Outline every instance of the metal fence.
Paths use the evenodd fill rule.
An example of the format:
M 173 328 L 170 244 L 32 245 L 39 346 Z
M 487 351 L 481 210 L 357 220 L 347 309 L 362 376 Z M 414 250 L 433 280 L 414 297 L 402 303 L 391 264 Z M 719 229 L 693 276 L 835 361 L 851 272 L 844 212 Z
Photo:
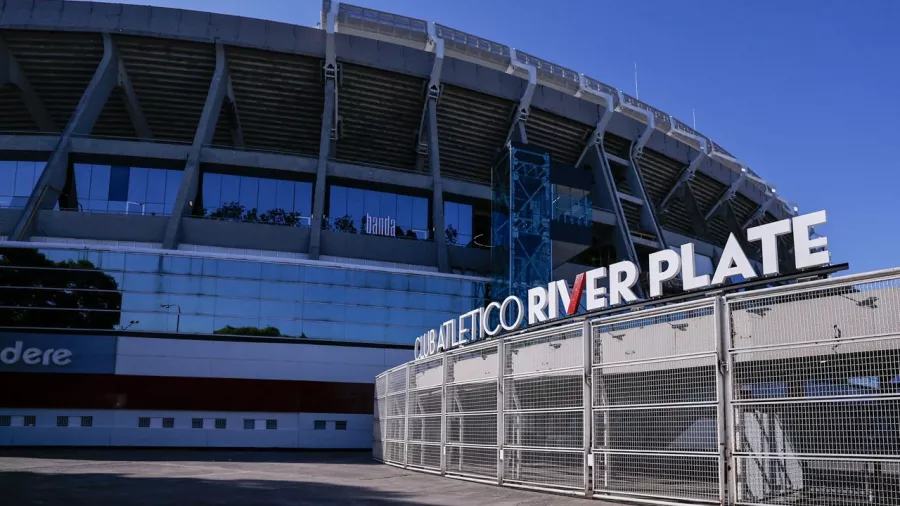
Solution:
M 709 298 L 699 301 L 565 323 L 549 329 L 527 330 L 394 368 L 376 378 L 373 457 L 389 464 L 471 480 L 573 494 L 659 504 L 824 505 L 900 505 L 900 269 Z

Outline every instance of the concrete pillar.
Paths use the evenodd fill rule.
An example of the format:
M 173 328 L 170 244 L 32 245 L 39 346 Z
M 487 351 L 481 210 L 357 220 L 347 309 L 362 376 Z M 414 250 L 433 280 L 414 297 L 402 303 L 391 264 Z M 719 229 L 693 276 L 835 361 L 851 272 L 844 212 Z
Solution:
M 227 93 L 229 74 L 223 44 L 216 43 L 216 65 L 204 106 L 186 162 L 181 184 L 178 193 L 172 215 L 168 221 L 163 242 L 163 247 L 169 249 L 176 249 L 179 241 L 183 216 L 191 214 L 196 201 L 201 177 L 200 162 L 200 156 L 203 146 L 211 143 L 216 127 L 224 99 Z
M 90 82 L 60 138 L 11 235 L 10 240 L 26 241 L 31 236 L 38 211 L 45 209 L 52 209 L 60 197 L 67 182 L 70 141 L 73 136 L 90 134 L 113 89 L 118 85 L 119 63 L 109 34 L 103 33 L 104 55 Z
M 429 162 L 433 181 L 432 214 L 434 233 L 434 240 L 437 250 L 437 264 L 440 272 L 450 272 L 445 233 L 444 205 L 440 166 L 439 141 L 437 125 L 436 102 L 435 98 L 429 98 L 427 107 L 429 140 Z
M 309 258 L 314 260 L 319 258 L 321 249 L 321 239 L 322 221 L 325 211 L 325 200 L 328 158 L 331 148 L 331 134 L 334 124 L 334 105 L 335 81 L 334 77 L 326 77 L 323 113 L 320 134 L 320 144 L 313 203 L 313 209 L 311 223 Z

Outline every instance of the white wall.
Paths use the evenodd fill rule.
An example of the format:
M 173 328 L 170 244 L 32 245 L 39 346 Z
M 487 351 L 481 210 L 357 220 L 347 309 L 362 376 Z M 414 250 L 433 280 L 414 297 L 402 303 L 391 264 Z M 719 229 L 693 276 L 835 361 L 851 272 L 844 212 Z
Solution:
M 149 446 L 172 447 L 223 447 L 367 449 L 372 447 L 372 415 L 361 415 L 316 413 L 205 412 L 172 411 L 0 409 L 0 415 L 23 416 L 36 415 L 36 427 L 0 427 L 0 446 Z M 244 419 L 277 419 L 277 430 L 244 430 Z M 192 418 L 216 419 L 224 417 L 227 421 L 227 429 L 215 429 L 212 423 L 201 429 L 192 428 Z M 140 428 L 137 421 L 141 417 L 151 417 L 155 428 Z M 174 428 L 161 428 L 158 418 L 174 417 Z M 70 427 L 56 427 L 57 416 L 70 416 Z M 81 416 L 93 416 L 93 427 L 80 427 Z M 326 420 L 326 430 L 314 430 L 315 420 Z M 343 431 L 336 430 L 334 421 L 347 421 L 347 429 Z

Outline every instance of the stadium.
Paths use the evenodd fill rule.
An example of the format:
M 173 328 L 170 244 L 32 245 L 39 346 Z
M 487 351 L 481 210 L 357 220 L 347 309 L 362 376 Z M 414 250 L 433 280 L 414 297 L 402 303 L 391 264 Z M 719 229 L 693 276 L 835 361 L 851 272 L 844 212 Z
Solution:
M 372 448 L 375 376 L 413 358 L 413 338 L 456 316 L 553 280 L 567 280 L 596 267 L 628 260 L 639 267 L 638 296 L 648 296 L 647 254 L 693 243 L 698 274 L 711 273 L 732 233 L 756 267 L 763 261 L 758 245 L 746 242 L 747 228 L 797 217 L 797 207 L 726 149 L 683 122 L 605 83 L 514 48 L 432 22 L 325 1 L 319 28 L 192 11 L 106 3 L 0 0 L 0 377 L 5 387 L 0 394 L 0 445 L 30 445 L 336 448 Z M 785 241 L 780 265 L 785 273 L 793 271 L 791 250 Z

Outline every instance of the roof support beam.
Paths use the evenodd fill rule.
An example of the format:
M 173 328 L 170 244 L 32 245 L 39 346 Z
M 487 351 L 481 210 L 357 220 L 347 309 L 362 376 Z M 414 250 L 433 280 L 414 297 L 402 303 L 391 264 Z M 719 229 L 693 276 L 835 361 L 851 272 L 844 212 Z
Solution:
M 129 78 L 124 62 L 118 55 L 118 51 L 113 40 L 112 42 L 112 50 L 116 52 L 118 63 L 118 69 L 117 86 L 122 90 L 125 106 L 135 132 L 139 138 L 149 140 L 153 138 L 152 132 L 141 107 L 136 93 Z
M 676 181 L 657 207 L 657 214 L 661 214 L 665 212 L 669 203 L 672 198 L 681 187 L 683 185 L 693 179 L 701 164 L 708 158 L 707 149 L 708 149 L 706 140 L 703 138 L 697 138 L 701 142 L 703 146 L 702 150 L 698 152 L 697 156 L 692 159 L 690 163 L 681 173 Z
M 737 193 L 738 189 L 746 177 L 747 173 L 747 168 L 742 168 L 739 176 L 721 196 L 717 200 L 714 204 L 708 211 L 705 216 L 705 220 L 710 220 L 718 213 L 721 211 L 723 205 L 733 199 Z
M 607 156 L 603 148 L 603 141 L 607 127 L 614 114 L 614 100 L 611 95 L 597 92 L 584 87 L 584 76 L 580 75 L 580 92 L 594 95 L 601 99 L 605 102 L 605 109 L 576 163 L 576 167 L 580 167 L 584 164 L 590 165 L 593 174 L 594 184 L 592 191 L 592 201 L 605 207 L 613 209 L 616 220 L 614 232 L 613 244 L 619 257 L 630 261 L 640 269 L 640 265 L 621 203 Z M 640 292 L 638 297 L 643 297 L 642 287 L 638 284 L 634 287 Z
M 690 183 L 682 184 L 682 201 L 691 219 L 691 225 L 695 234 L 699 237 L 708 240 L 709 235 L 707 226 L 693 190 Z
M 233 146 L 239 148 L 244 148 L 244 138 L 238 109 L 235 97 L 232 80 L 229 75 L 227 84 L 226 97 L 224 104 L 228 116 L 232 140 Z
M 334 142 L 337 138 L 335 125 L 337 117 L 337 77 L 338 69 L 336 61 L 336 53 L 334 37 L 336 18 L 340 2 L 332 1 L 330 11 L 326 13 L 324 27 L 326 31 L 326 57 L 324 67 L 325 84 L 324 89 L 324 100 L 320 134 L 320 143 L 316 171 L 316 180 L 314 188 L 310 238 L 309 259 L 316 260 L 320 257 L 321 247 L 321 233 L 325 216 L 325 199 L 327 183 L 327 173 L 328 159 L 332 151 Z
M 527 134 L 524 124 L 527 120 L 530 112 L 530 105 L 537 82 L 537 69 L 532 65 L 525 64 L 518 61 L 515 48 L 510 48 L 510 62 L 506 72 L 513 75 L 517 69 L 523 70 L 528 73 L 528 79 L 524 93 L 520 100 L 513 118 L 506 140 L 507 143 L 511 140 L 527 144 Z
M 742 228 L 745 229 L 755 224 L 762 219 L 776 201 L 777 199 L 774 189 L 772 189 L 768 194 L 766 199 L 748 220 L 743 224 Z
M 91 133 L 113 89 L 117 86 L 119 64 L 117 55 L 113 48 L 111 36 L 107 33 L 103 33 L 104 54 L 92 78 L 74 111 L 44 169 L 11 235 L 10 240 L 24 241 L 29 239 L 33 231 L 38 211 L 51 208 L 62 199 L 65 205 L 72 198 L 63 195 L 66 187 L 69 174 L 69 154 L 71 137 L 81 135 L 87 135 Z
M 435 27 L 433 22 L 428 22 L 428 39 L 425 50 L 434 53 L 435 57 L 427 88 L 418 132 L 416 148 L 417 152 L 417 160 L 416 167 L 418 171 L 423 169 L 425 158 L 428 154 L 429 139 L 428 138 L 428 110 L 430 102 L 439 98 L 441 89 L 440 84 L 441 74 L 444 56 L 444 40 L 437 37 Z
M 645 186 L 638 162 L 643 153 L 643 149 L 649 140 L 655 128 L 655 121 L 654 116 L 651 112 L 629 106 L 624 100 L 620 100 L 620 107 L 626 107 L 645 115 L 647 123 L 645 129 L 637 140 L 633 142 L 629 155 L 629 169 L 627 175 L 629 186 L 639 199 L 643 200 L 644 204 L 641 208 L 641 224 L 644 229 L 653 233 L 656 237 L 660 249 L 667 248 L 665 238 L 659 225 L 653 205 L 647 194 Z
M 216 55 L 216 66 L 208 91 L 204 106 L 186 162 L 180 188 L 177 195 L 173 212 L 168 221 L 163 241 L 163 248 L 176 249 L 180 238 L 183 217 L 193 213 L 199 190 L 201 176 L 200 159 L 202 148 L 211 143 L 227 91 L 227 86 L 229 79 L 229 74 L 223 45 L 220 41 L 215 47 Z
M 45 108 L 42 102 L 32 87 L 12 53 L 0 37 L 0 87 L 8 83 L 16 86 L 25 105 L 38 129 L 43 132 L 57 132 L 58 128 Z

